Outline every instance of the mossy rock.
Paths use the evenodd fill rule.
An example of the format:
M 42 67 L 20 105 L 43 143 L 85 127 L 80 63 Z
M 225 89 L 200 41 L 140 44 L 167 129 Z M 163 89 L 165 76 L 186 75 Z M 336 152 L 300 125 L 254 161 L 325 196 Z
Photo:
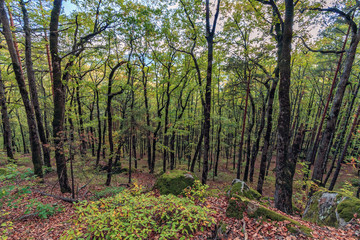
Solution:
M 172 194 L 176 196 L 182 193 L 182 192 L 186 187 L 191 186 L 195 183 L 194 182 L 197 178 L 188 172 L 187 171 L 177 170 L 172 170 L 174 171 L 164 173 L 159 177 L 158 177 L 154 186 L 154 188 L 158 189 L 159 190 L 161 195 L 163 195 Z
M 261 194 L 247 185 L 245 182 L 238 179 L 234 179 L 232 182 L 232 185 L 229 191 L 229 195 L 230 199 L 235 194 L 241 196 L 243 196 L 251 200 L 258 200 L 261 198 Z
M 287 226 L 288 230 L 293 233 L 297 233 L 301 232 L 307 236 L 311 236 L 311 229 L 307 227 L 301 225 L 301 223 L 281 214 L 278 213 L 266 207 L 255 201 L 249 199 L 243 196 L 240 196 L 233 193 L 233 197 L 229 200 L 229 204 L 226 211 L 226 216 L 238 219 L 242 219 L 245 211 L 249 217 L 254 218 L 259 218 L 268 219 L 274 221 L 287 221 L 291 222 Z
M 337 212 L 338 212 L 340 218 L 344 220 L 346 223 L 350 221 L 354 216 L 355 213 L 358 216 L 360 216 L 360 200 L 355 198 L 348 198 L 339 203 L 339 204 L 337 208 Z
M 354 214 L 360 215 L 360 200 L 343 194 L 338 192 L 332 192 L 324 190 L 319 190 L 310 198 L 303 214 L 303 219 L 312 222 L 322 225 L 330 226 L 335 227 L 341 227 L 346 225 L 354 216 Z

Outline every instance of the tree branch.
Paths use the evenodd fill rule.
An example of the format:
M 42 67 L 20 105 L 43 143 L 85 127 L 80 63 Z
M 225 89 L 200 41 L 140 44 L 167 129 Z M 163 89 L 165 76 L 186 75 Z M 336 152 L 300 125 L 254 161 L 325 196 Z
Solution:
M 303 44 L 309 51 L 314 52 L 318 52 L 324 54 L 338 54 L 343 53 L 346 51 L 344 50 L 337 51 L 335 50 L 320 50 L 322 49 L 316 50 L 312 49 L 307 45 L 305 41 L 302 37 L 297 37 L 300 38 Z

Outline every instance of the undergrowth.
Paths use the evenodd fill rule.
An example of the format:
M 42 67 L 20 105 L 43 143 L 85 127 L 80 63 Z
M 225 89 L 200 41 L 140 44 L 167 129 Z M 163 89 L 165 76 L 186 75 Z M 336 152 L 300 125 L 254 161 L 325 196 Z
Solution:
M 214 219 L 208 216 L 212 210 L 199 206 L 195 205 L 194 201 L 188 198 L 181 198 L 171 195 L 166 195 L 156 196 L 151 193 L 141 194 L 142 188 L 137 185 L 132 189 L 127 189 L 115 196 L 91 202 L 85 201 L 79 203 L 75 206 L 76 212 L 73 227 L 64 234 L 61 239 L 65 240 L 74 239 L 153 239 L 157 237 L 160 239 L 188 239 L 195 232 L 209 227 L 214 223 Z

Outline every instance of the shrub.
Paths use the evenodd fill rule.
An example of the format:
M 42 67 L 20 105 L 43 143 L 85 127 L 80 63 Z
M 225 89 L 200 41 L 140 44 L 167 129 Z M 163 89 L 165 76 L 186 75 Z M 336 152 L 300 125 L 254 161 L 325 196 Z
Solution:
M 94 194 L 95 199 L 98 200 L 105 197 L 113 196 L 123 191 L 124 189 L 124 187 L 117 187 L 113 186 L 115 187 L 106 187 L 104 190 L 98 191 Z
M 25 214 L 29 214 L 32 213 L 42 219 L 45 219 L 53 215 L 58 212 L 60 212 L 62 211 L 62 207 L 60 207 L 56 204 L 43 204 L 43 203 L 36 200 L 31 200 L 29 204 L 27 205 L 26 206 Z
M 73 227 L 64 234 L 61 239 L 128 239 L 153 239 L 157 237 L 160 239 L 184 239 L 190 237 L 195 231 L 204 229 L 204 227 L 210 227 L 215 220 L 209 216 L 210 210 L 204 207 L 196 206 L 192 200 L 185 198 L 181 198 L 171 195 L 164 195 L 157 197 L 150 193 L 142 194 L 138 194 L 137 191 L 125 190 L 116 196 L 91 202 L 86 201 L 76 204 L 76 209 L 77 215 Z
M 195 202 L 201 202 L 203 203 L 207 194 L 206 191 L 209 187 L 208 185 L 203 185 L 199 180 L 195 180 L 193 186 L 189 186 L 183 190 L 183 195 L 189 199 Z

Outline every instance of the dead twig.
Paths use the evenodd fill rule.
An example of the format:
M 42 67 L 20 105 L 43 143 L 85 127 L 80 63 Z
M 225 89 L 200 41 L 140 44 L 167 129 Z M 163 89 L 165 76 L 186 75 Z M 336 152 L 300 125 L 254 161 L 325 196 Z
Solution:
M 60 196 L 50 194 L 36 190 L 32 190 L 35 192 L 45 196 L 53 197 L 53 198 L 61 200 L 67 202 L 72 203 L 76 203 L 80 201 L 77 199 L 68 198 Z

